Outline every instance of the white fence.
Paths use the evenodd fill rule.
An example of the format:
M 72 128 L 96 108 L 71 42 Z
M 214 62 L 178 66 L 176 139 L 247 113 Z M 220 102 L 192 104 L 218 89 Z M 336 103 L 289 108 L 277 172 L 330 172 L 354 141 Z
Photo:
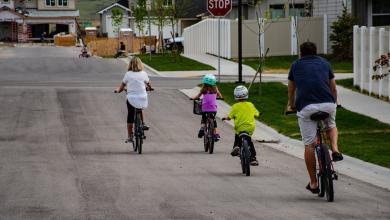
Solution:
M 218 19 L 207 19 L 200 22 L 185 29 L 183 35 L 184 39 L 184 50 L 186 54 L 197 54 L 208 53 L 218 55 Z M 221 56 L 230 59 L 231 57 L 231 20 L 225 19 L 221 19 Z
M 359 86 L 362 91 L 364 90 L 371 94 L 375 94 L 384 97 L 390 97 L 390 77 L 388 76 L 379 80 L 372 79 L 373 75 L 381 74 L 388 72 L 389 68 L 379 68 L 374 72 L 374 67 L 375 61 L 384 55 L 390 52 L 390 30 L 383 28 L 368 27 L 362 26 L 363 27 L 354 26 L 353 33 L 354 38 L 353 43 L 354 55 L 353 53 L 354 71 L 354 85 Z
M 327 16 L 325 15 L 322 17 L 298 18 L 296 24 L 294 18 L 290 19 L 282 19 L 265 21 L 264 28 L 264 32 L 261 43 L 263 48 L 269 48 L 269 56 L 290 55 L 296 55 L 299 44 L 305 41 L 311 41 L 316 43 L 319 53 L 327 54 Z M 183 33 L 184 39 L 184 54 L 199 54 L 206 53 L 218 55 L 218 19 L 206 19 L 192 26 L 186 28 Z M 238 22 L 235 20 L 221 19 L 221 56 L 228 59 L 234 58 L 238 57 Z M 257 57 L 259 54 L 259 28 L 257 20 L 244 20 L 242 26 L 243 48 L 243 57 Z

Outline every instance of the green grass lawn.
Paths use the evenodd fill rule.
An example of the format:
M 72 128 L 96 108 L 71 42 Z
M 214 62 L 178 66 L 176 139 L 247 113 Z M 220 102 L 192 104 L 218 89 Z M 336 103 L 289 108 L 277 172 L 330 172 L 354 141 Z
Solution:
M 143 55 L 139 56 L 144 63 L 159 71 L 194 71 L 211 70 L 215 70 L 214 68 L 210 66 L 196 61 L 182 56 L 178 56 L 172 55 L 168 53 L 169 54 L 161 55 L 154 55 L 152 56 L 152 60 L 150 60 L 149 55 Z
M 339 131 L 339 147 L 342 152 L 346 154 L 368 162 L 374 163 L 385 167 L 390 168 L 390 125 L 382 123 L 377 120 L 343 109 L 338 109 L 337 114 L 337 124 Z M 250 99 L 263 114 L 259 120 L 285 135 L 297 139 L 301 139 L 296 116 L 292 115 L 286 116 L 283 114 L 287 101 L 287 86 L 276 82 L 271 83 L 265 83 L 261 85 L 261 95 L 259 95 L 258 84 L 254 86 L 250 93 Z M 218 84 L 220 90 L 229 104 L 233 104 L 235 101 L 233 97 L 233 91 L 237 84 L 231 83 Z
M 264 70 L 268 72 L 288 72 L 289 69 L 291 65 L 298 57 L 296 56 L 273 56 L 271 57 L 267 57 Z M 353 65 L 352 61 L 337 61 L 328 56 L 329 57 L 326 57 L 330 62 L 335 73 L 349 73 L 353 72 Z M 252 67 L 253 69 L 257 70 L 258 66 L 258 59 L 256 58 L 245 58 L 244 60 L 243 58 L 243 63 L 247 65 Z

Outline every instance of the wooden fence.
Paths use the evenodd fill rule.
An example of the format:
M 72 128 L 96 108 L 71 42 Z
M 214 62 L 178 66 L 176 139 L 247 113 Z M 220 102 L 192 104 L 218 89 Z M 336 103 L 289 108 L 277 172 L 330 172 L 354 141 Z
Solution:
M 54 41 L 55 45 L 58 46 L 71 47 L 76 45 L 76 37 L 72 35 L 65 35 L 63 36 L 55 36 Z
M 146 37 L 136 37 L 122 38 L 118 40 L 119 39 L 113 38 L 99 38 L 92 40 L 87 44 L 89 50 L 92 55 L 95 55 L 104 57 L 108 57 L 113 56 L 116 54 L 119 47 L 119 42 L 123 42 L 125 45 L 129 53 L 136 53 L 140 52 L 142 46 L 152 44 L 155 48 L 157 40 L 155 36 L 150 37 L 152 38 Z

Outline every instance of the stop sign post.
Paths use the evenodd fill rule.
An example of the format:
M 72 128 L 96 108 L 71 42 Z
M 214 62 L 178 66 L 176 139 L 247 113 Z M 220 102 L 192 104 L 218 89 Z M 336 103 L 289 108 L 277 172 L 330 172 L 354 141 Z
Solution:
M 218 79 L 219 83 L 221 81 L 220 77 L 221 73 L 220 62 L 220 51 L 221 47 L 220 42 L 220 18 L 226 16 L 232 9 L 232 0 L 207 0 L 207 8 L 210 13 L 211 14 L 216 17 L 218 17 Z

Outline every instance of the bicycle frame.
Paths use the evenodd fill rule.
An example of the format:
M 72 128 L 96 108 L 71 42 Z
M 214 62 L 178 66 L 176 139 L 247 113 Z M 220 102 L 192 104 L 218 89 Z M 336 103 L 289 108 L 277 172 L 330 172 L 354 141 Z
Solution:
M 206 113 L 205 128 L 204 142 L 205 152 L 209 151 L 210 154 L 212 154 L 214 149 L 214 131 L 215 127 L 214 124 L 214 120 L 211 116 L 211 113 Z

